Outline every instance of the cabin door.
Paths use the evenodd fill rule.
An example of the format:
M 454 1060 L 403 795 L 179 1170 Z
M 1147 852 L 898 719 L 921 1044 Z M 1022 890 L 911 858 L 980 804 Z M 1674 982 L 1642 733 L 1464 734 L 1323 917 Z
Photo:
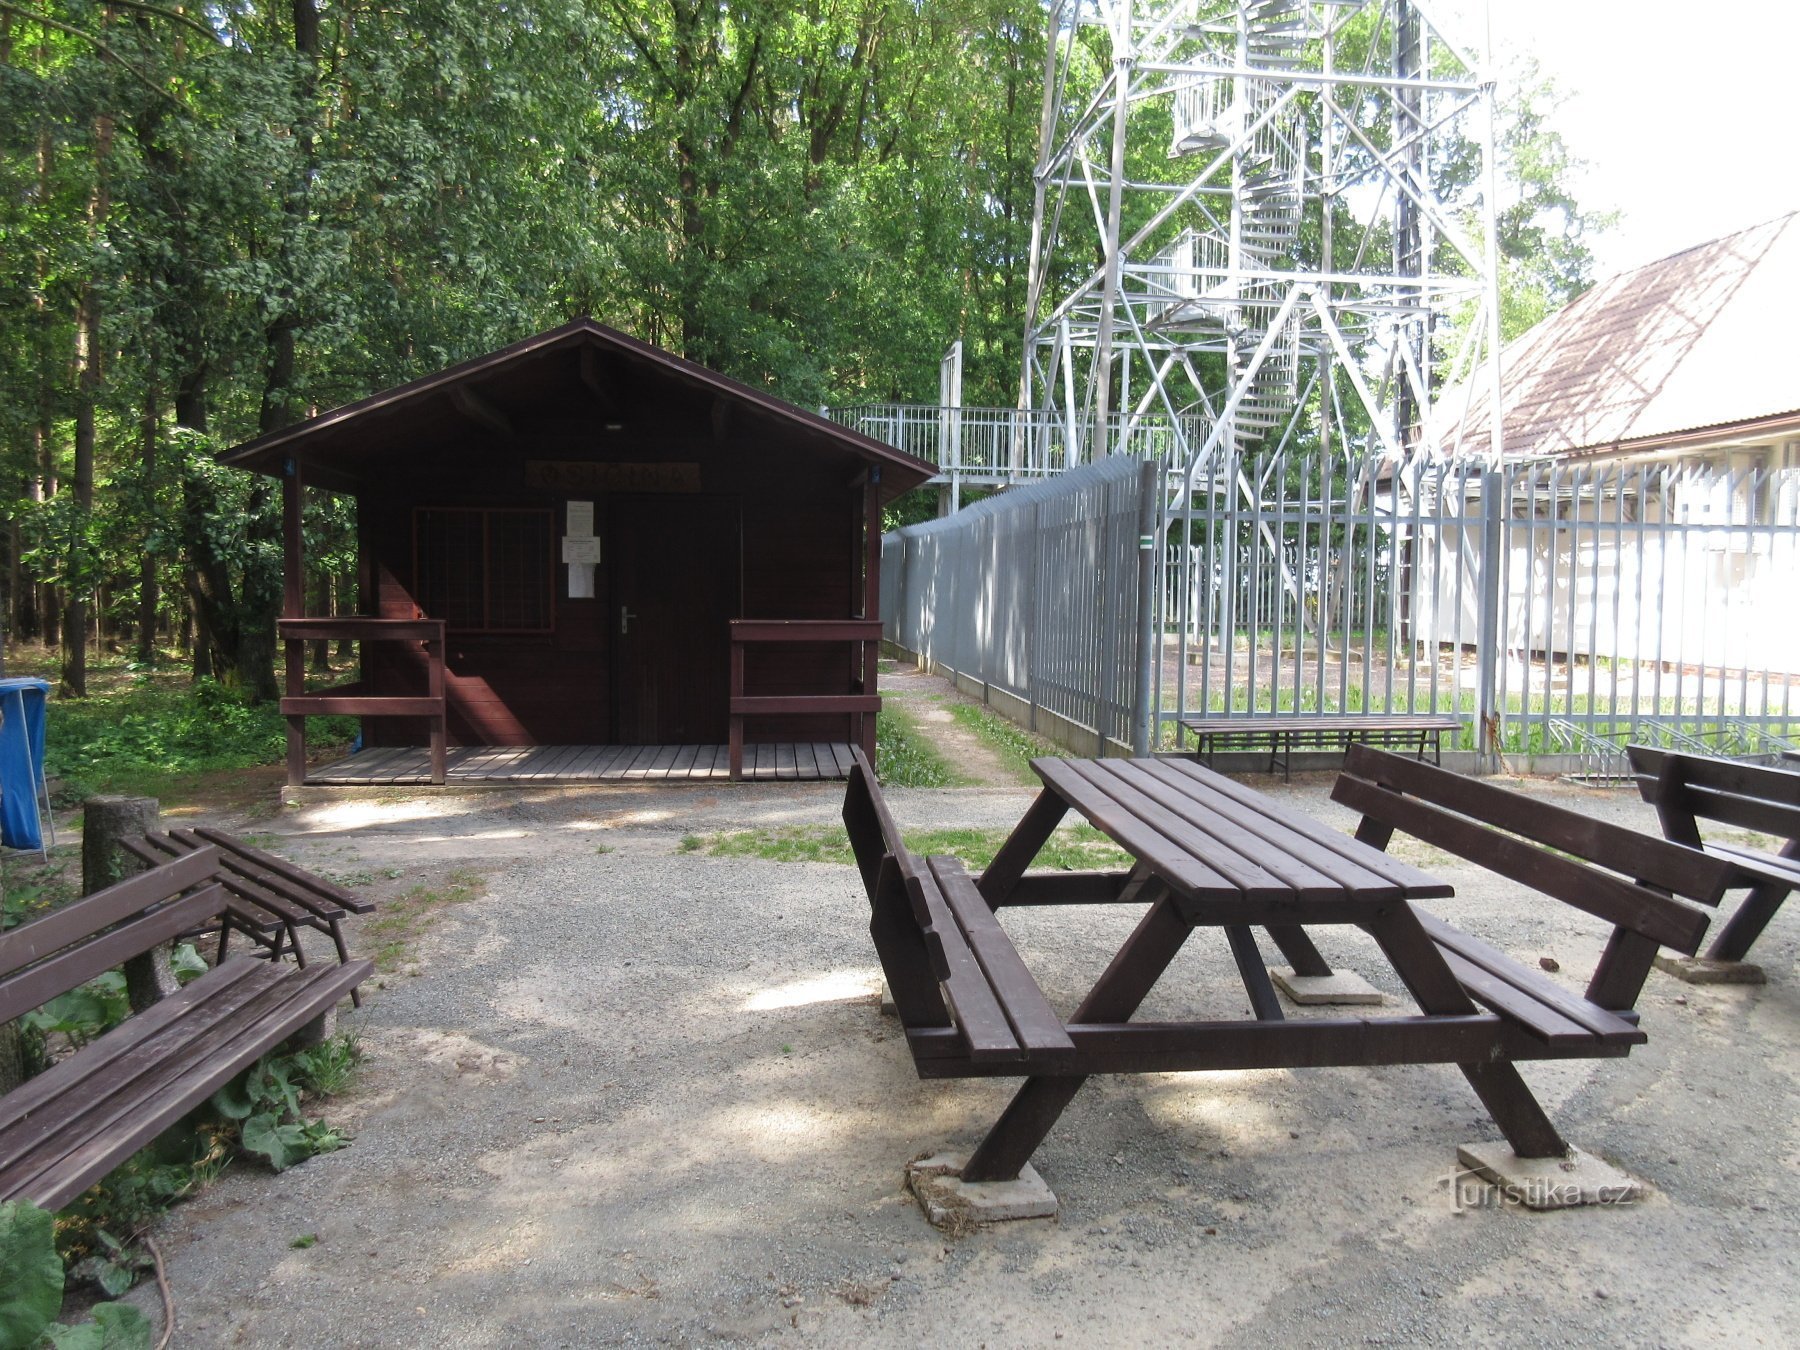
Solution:
M 610 503 L 610 610 L 616 739 L 621 745 L 719 744 L 727 739 L 729 687 L 729 621 L 739 613 L 740 523 L 736 499 L 689 495 L 613 497 Z

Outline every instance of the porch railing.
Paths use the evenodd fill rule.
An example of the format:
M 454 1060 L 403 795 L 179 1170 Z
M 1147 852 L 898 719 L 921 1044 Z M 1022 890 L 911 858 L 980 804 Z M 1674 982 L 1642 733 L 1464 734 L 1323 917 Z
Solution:
M 284 646 L 286 684 L 279 708 L 287 720 L 287 782 L 292 786 L 304 783 L 306 772 L 305 718 L 310 715 L 343 715 L 363 717 L 422 717 L 428 720 L 432 784 L 443 785 L 446 775 L 445 621 L 441 620 L 392 620 L 367 617 L 281 619 L 277 633 Z M 422 643 L 427 665 L 427 693 L 423 696 L 372 695 L 364 692 L 362 681 L 308 694 L 304 686 L 306 642 L 326 640 L 357 640 L 365 645 L 374 642 Z
M 873 764 L 875 753 L 875 726 L 881 700 L 876 691 L 881 624 L 879 620 L 735 620 L 730 623 L 731 654 L 730 675 L 729 772 L 733 781 L 742 779 L 745 717 L 755 716 L 804 715 L 849 715 L 853 720 L 855 739 Z M 799 644 L 851 644 L 858 690 L 844 694 L 752 695 L 746 691 L 746 654 L 751 646 Z

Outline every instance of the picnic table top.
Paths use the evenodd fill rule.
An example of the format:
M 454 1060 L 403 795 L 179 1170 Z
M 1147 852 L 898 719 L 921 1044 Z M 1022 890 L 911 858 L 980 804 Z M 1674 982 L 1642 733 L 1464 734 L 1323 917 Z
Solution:
M 1175 891 L 1192 899 L 1262 902 L 1344 902 L 1354 910 L 1367 903 L 1450 896 L 1451 885 L 1190 760 L 1161 758 L 1070 760 L 1045 758 L 1031 763 L 1047 790 L 1082 815 Z

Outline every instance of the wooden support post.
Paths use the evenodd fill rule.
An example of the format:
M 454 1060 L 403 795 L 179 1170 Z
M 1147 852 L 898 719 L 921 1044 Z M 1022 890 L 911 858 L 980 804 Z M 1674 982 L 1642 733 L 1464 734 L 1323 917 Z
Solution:
M 444 785 L 447 775 L 447 716 L 445 663 L 446 657 L 444 633 L 440 629 L 437 635 L 424 641 L 428 670 L 428 696 L 437 702 L 437 710 L 429 719 L 431 780 L 434 785 Z
M 881 508 L 879 466 L 871 466 L 867 472 L 864 487 L 863 514 L 865 520 L 862 615 L 865 620 L 880 620 Z M 860 692 L 866 695 L 878 694 L 879 639 L 863 642 L 861 651 L 862 685 Z M 857 720 L 858 740 L 871 765 L 875 762 L 878 718 L 878 712 L 870 714 L 859 714 Z
M 304 551 L 303 520 L 304 487 L 298 462 L 290 459 L 286 463 L 282 486 L 284 563 L 283 618 L 294 619 L 305 618 Z M 304 783 L 306 772 L 305 715 L 287 716 L 286 779 L 290 787 Z M 285 693 L 291 698 L 304 694 L 304 642 L 290 637 L 284 641 Z
M 729 698 L 731 702 L 728 737 L 729 747 L 729 779 L 738 782 L 742 777 L 744 742 L 744 718 L 737 710 L 737 701 L 745 697 L 745 645 L 733 635 L 730 648 Z
M 160 812 L 158 800 L 144 797 L 98 796 L 84 802 L 82 845 L 82 894 L 92 894 L 142 870 L 142 863 L 122 847 L 122 840 L 138 838 L 159 828 Z M 141 1011 L 179 988 L 170 966 L 170 944 L 164 943 L 124 963 L 128 997 L 133 1011 Z

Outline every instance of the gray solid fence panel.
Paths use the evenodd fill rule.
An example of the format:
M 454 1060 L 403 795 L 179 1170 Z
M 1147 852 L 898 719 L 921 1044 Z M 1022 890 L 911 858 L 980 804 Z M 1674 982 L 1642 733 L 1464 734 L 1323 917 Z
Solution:
M 907 528 L 883 538 L 883 571 L 899 573 L 899 585 L 884 584 L 884 635 L 922 661 L 976 687 L 1003 710 L 1048 737 L 1086 754 L 1129 747 L 1134 724 L 1138 652 L 1136 599 L 1139 459 L 1121 455 L 1033 486 L 1009 491 L 946 518 Z

